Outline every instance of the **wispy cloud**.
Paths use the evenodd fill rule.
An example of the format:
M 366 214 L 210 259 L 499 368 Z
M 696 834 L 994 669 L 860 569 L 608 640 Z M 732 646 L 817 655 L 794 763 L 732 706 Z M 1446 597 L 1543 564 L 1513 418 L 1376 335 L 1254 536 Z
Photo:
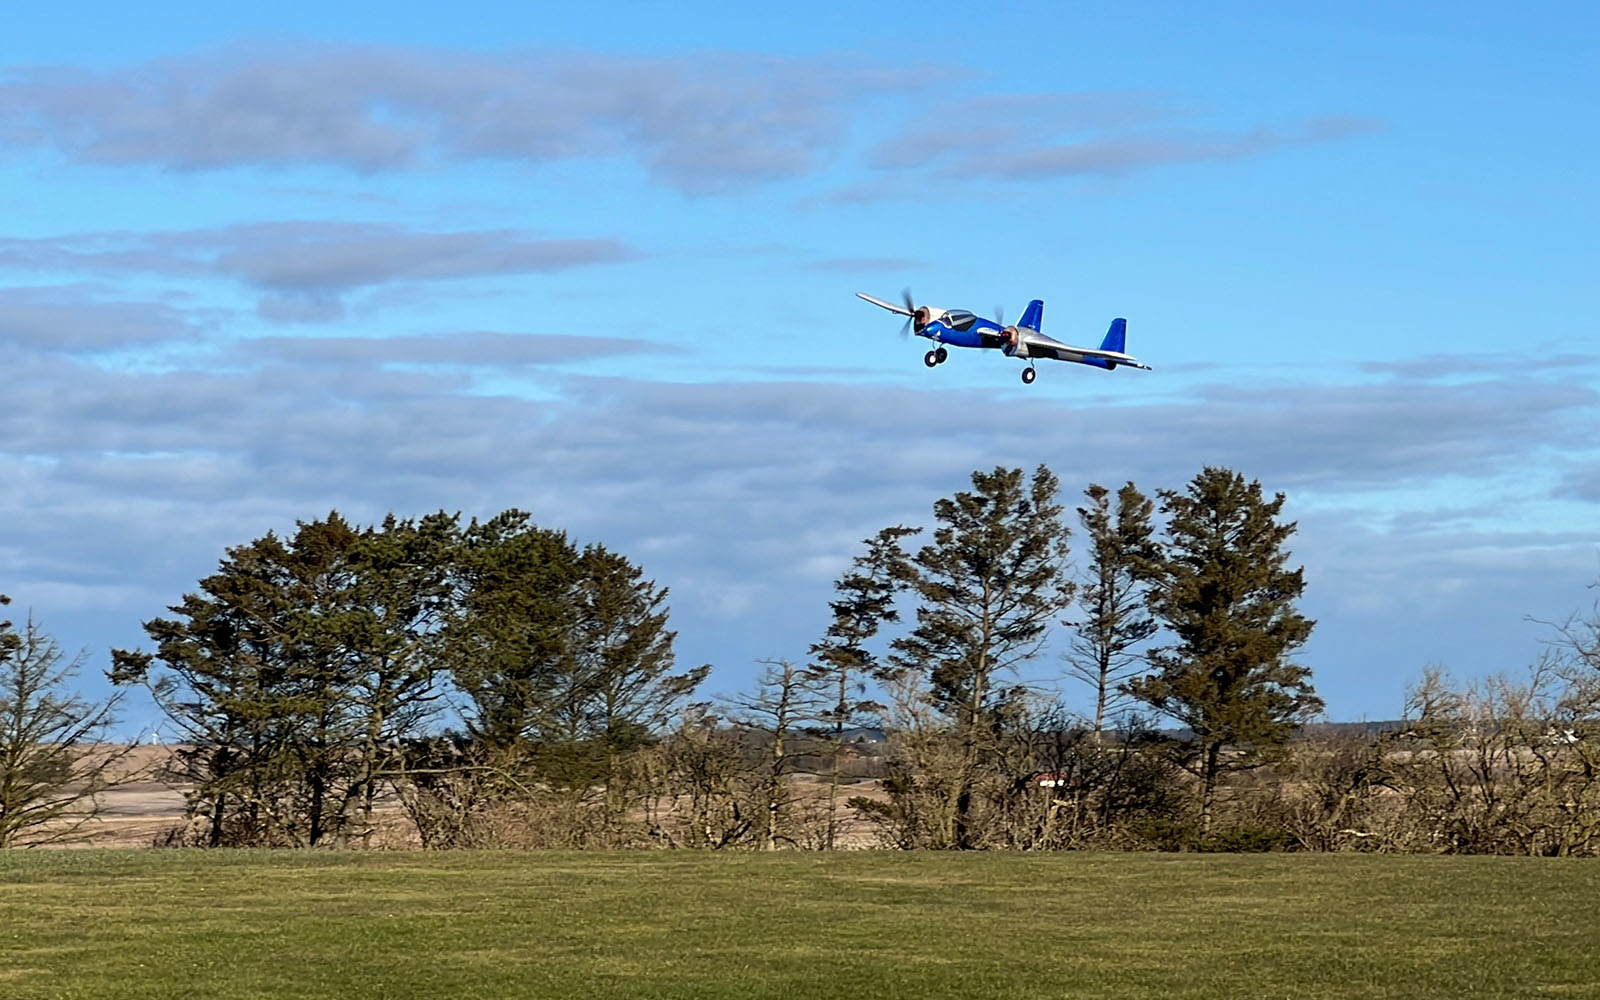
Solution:
M 1203 128 L 1204 115 L 1151 94 L 1107 92 L 1070 94 L 1007 95 L 957 102 L 929 114 L 926 121 L 882 142 L 872 156 L 871 165 L 887 170 L 927 169 L 948 178 L 1018 181 L 1083 176 L 1120 177 L 1157 166 L 1240 159 L 1279 148 L 1337 140 L 1376 129 L 1373 120 L 1349 116 L 1317 116 L 1286 126 L 1260 125 L 1243 129 Z
M 78 161 L 101 164 L 148 164 L 183 171 L 252 167 L 332 166 L 363 173 L 416 170 L 459 161 L 494 160 L 536 165 L 583 159 L 630 159 L 664 185 L 692 194 L 716 193 L 815 173 L 847 146 L 853 126 L 873 97 L 929 93 L 938 77 L 914 69 L 887 70 L 857 58 L 705 53 L 691 57 L 653 58 L 542 50 L 489 54 L 413 48 L 317 45 L 296 48 L 231 48 L 105 71 L 56 66 L 14 68 L 0 79 L 0 148 L 47 148 Z M 1079 176 L 1119 176 L 1161 165 L 1245 158 L 1277 148 L 1344 138 L 1376 127 L 1369 119 L 1329 116 L 1242 128 L 1206 128 L 1204 113 L 1163 93 L 1091 92 L 999 94 L 948 101 L 926 108 L 868 155 L 869 165 L 888 172 L 930 171 L 953 179 L 1024 180 Z M 846 198 L 871 199 L 871 189 L 857 184 Z
M 103 275 L 153 275 L 178 278 L 220 277 L 237 281 L 261 293 L 257 311 L 266 319 L 306 322 L 335 320 L 343 316 L 345 294 L 381 286 L 489 276 L 555 272 L 634 259 L 639 254 L 622 241 L 604 238 L 541 238 L 518 230 L 420 231 L 393 224 L 286 221 L 173 232 L 80 234 L 48 239 L 0 239 L 0 268 L 23 271 Z
M 465 332 L 422 336 L 357 337 L 266 337 L 235 341 L 231 346 L 229 359 L 236 363 L 258 363 L 265 359 L 296 365 L 372 366 L 377 365 L 413 365 L 488 368 L 551 365 L 585 360 L 652 353 L 682 353 L 681 347 L 625 338 L 593 337 L 553 334 L 520 334 L 493 332 Z
M 200 335 L 193 318 L 178 309 L 162 303 L 119 300 L 100 288 L 82 285 L 0 288 L 0 344 L 69 353 L 98 351 L 192 339 Z
M 103 72 L 61 67 L 17 68 L 0 81 L 0 145 L 46 147 L 86 163 L 153 164 L 180 171 L 256 166 L 330 165 L 363 172 L 415 169 L 446 160 L 497 159 L 533 164 L 590 157 L 631 157 L 665 184 L 696 194 L 805 173 L 842 140 L 851 110 L 864 98 L 914 87 L 913 73 L 884 71 L 854 60 L 718 54 L 668 59 L 542 51 L 494 54 L 367 46 L 311 45 L 293 49 L 230 49 Z
M 1397 379 L 1420 380 L 1438 380 L 1505 372 L 1524 372 L 1532 368 L 1552 370 L 1571 370 L 1590 369 L 1600 366 L 1600 355 L 1567 352 L 1563 354 L 1530 356 L 1525 352 L 1473 355 L 1433 354 L 1415 357 L 1363 362 L 1360 366 L 1364 372 L 1390 375 Z

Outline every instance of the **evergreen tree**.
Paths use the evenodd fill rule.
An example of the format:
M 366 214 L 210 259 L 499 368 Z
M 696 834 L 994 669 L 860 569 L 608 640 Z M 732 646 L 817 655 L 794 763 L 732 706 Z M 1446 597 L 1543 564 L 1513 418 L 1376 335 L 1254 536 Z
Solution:
M 436 640 L 455 534 L 455 518 L 439 513 L 416 523 L 388 518 L 380 529 L 357 529 L 334 511 L 324 520 L 300 523 L 287 541 L 272 534 L 229 550 L 216 571 L 164 616 L 143 624 L 156 652 L 114 650 L 114 681 L 145 684 L 184 736 L 179 757 L 197 787 L 192 808 L 208 817 L 207 842 L 314 844 L 368 829 L 385 758 L 401 737 L 414 734 L 435 695 Z
M 1109 489 L 1094 483 L 1086 489 L 1087 505 L 1077 509 L 1090 559 L 1078 589 L 1078 614 L 1076 620 L 1066 623 L 1074 629 L 1067 658 L 1070 671 L 1095 691 L 1094 734 L 1098 741 L 1109 713 L 1117 707 L 1120 686 L 1134 675 L 1142 659 L 1131 651 L 1158 631 L 1155 622 L 1147 613 L 1145 591 L 1139 573 L 1156 555 L 1151 526 L 1152 504 L 1130 481 L 1118 491 L 1114 510 Z
M 897 667 L 926 673 L 935 706 L 954 722 L 962 750 L 962 763 L 951 826 L 954 847 L 973 847 L 969 822 L 979 756 L 993 741 L 1001 707 L 1018 692 L 998 685 L 997 678 L 1040 651 L 1050 622 L 1071 596 L 1072 585 L 1065 575 L 1068 529 L 1062 521 L 1057 478 L 1042 464 L 1029 483 L 1022 469 L 997 468 L 991 473 L 973 472 L 973 490 L 936 501 L 934 539 L 902 567 L 903 577 L 919 600 L 914 631 L 892 643 Z
M 604 781 L 607 791 L 607 815 L 612 822 L 619 821 L 627 803 L 621 759 L 652 741 L 676 714 L 683 701 L 709 673 L 709 664 L 675 674 L 674 632 L 668 628 L 667 589 L 656 584 L 626 558 L 599 545 L 590 545 L 580 554 L 576 591 L 576 624 L 568 699 L 558 707 L 573 724 L 568 731 L 571 739 L 594 748 L 592 772 L 581 777 L 587 782 Z
M 459 597 L 446 637 L 455 683 L 473 702 L 466 721 L 472 736 L 493 751 L 534 768 L 545 782 L 570 793 L 568 805 L 575 809 L 597 784 L 605 784 L 608 820 L 618 820 L 626 805 L 620 758 L 653 739 L 710 669 L 705 666 L 675 674 L 674 633 L 668 627 L 667 590 L 650 581 L 628 559 L 595 544 L 578 551 L 562 533 L 537 527 L 521 512 L 509 511 L 493 519 L 468 526 L 458 555 Z
M 1183 492 L 1161 491 L 1162 509 L 1168 520 L 1164 550 L 1148 567 L 1150 610 L 1177 640 L 1150 653 L 1151 673 L 1128 684 L 1129 693 L 1185 726 L 1192 734 L 1187 763 L 1201 780 L 1201 839 L 1209 837 L 1216 781 L 1225 770 L 1254 766 L 1287 741 L 1294 729 L 1319 713 L 1324 705 L 1312 688 L 1310 670 L 1289 658 L 1308 639 L 1314 624 L 1294 608 L 1304 588 L 1303 569 L 1286 569 L 1289 552 L 1283 547 L 1297 526 L 1277 520 L 1285 499 L 1283 493 L 1265 501 L 1260 484 L 1224 468 L 1206 467 Z
M 271 533 L 250 543 L 228 549 L 216 572 L 200 581 L 198 590 L 169 608 L 173 617 L 158 617 L 142 624 L 156 652 L 114 650 L 112 680 L 147 685 L 156 703 L 178 727 L 184 747 L 178 755 L 195 787 L 190 806 L 209 820 L 206 843 L 295 841 L 291 831 L 303 826 L 286 807 L 297 768 L 292 745 L 300 731 L 297 718 L 303 707 L 301 637 L 295 634 L 295 617 L 301 611 L 289 547 Z
M 352 729 L 355 772 L 346 789 L 345 814 L 359 817 L 363 837 L 371 833 L 374 802 L 402 739 L 420 735 L 433 713 L 441 692 L 435 678 L 442 665 L 441 634 L 449 607 L 455 549 L 459 538 L 458 517 L 439 512 L 415 521 L 388 516 L 380 527 L 363 530 L 348 553 L 352 583 L 347 618 L 341 623 L 349 662 L 347 710 Z
M 835 584 L 837 599 L 829 603 L 834 616 L 822 640 L 809 648 L 816 661 L 807 671 L 807 676 L 823 694 L 828 706 L 817 719 L 829 729 L 830 778 L 825 846 L 831 850 L 836 846 L 838 797 L 845 728 L 881 706 L 865 698 L 866 679 L 881 675 L 883 668 L 866 643 L 877 635 L 883 624 L 899 622 L 899 615 L 893 604 L 906 560 L 900 541 L 918 530 L 896 525 L 865 541 L 868 550 L 857 558 Z
M 576 624 L 575 589 L 579 578 L 578 553 L 563 532 L 537 527 L 525 513 L 512 509 L 481 523 L 475 519 L 467 527 L 456 555 L 457 596 L 446 631 L 446 648 L 454 683 L 471 701 L 465 722 L 472 737 L 494 751 L 528 755 L 540 743 L 561 742 L 563 721 L 551 708 L 562 686 L 570 684 Z

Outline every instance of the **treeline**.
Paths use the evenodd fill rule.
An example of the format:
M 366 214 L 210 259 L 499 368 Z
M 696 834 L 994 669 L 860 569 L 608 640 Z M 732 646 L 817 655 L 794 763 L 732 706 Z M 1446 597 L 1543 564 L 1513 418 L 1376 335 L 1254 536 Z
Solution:
M 468 842 L 479 809 L 544 793 L 581 799 L 603 786 L 603 825 L 615 827 L 631 803 L 622 762 L 657 738 L 708 670 L 675 671 L 665 592 L 626 559 L 599 545 L 580 546 L 513 509 L 483 522 L 442 514 L 359 529 L 337 515 L 300 524 L 291 538 L 268 536 L 229 550 L 218 569 L 163 617 L 144 623 L 155 652 L 115 650 L 112 677 L 119 684 L 143 683 L 180 732 L 179 777 L 193 786 L 199 843 L 303 846 L 362 843 L 372 838 L 376 803 L 385 791 L 397 794 L 414 815 L 418 833 L 428 845 Z M 460 732 L 436 736 L 443 725 L 459 725 Z
M 1495 678 L 1460 687 L 1432 671 L 1414 689 L 1404 726 L 1371 738 L 1308 738 L 1303 726 L 1322 712 L 1309 669 L 1295 659 L 1314 627 L 1295 607 L 1306 585 L 1287 548 L 1296 526 L 1280 518 L 1284 500 L 1229 469 L 1205 468 L 1180 490 L 1088 487 L 1070 515 L 1055 475 L 1045 467 L 973 473 L 970 489 L 935 501 L 928 529 L 893 525 L 870 538 L 836 582 L 826 631 L 801 655 L 769 662 L 750 691 L 711 699 L 701 692 L 709 668 L 676 666 L 665 591 L 622 555 L 539 525 L 515 509 L 481 522 L 443 513 L 361 527 L 332 514 L 228 550 L 215 572 L 145 627 L 150 649 L 113 651 L 112 681 L 146 688 L 180 733 L 168 775 L 190 789 L 189 821 L 166 842 L 194 846 L 801 848 L 1347 850 L 1577 854 L 1600 853 L 1600 662 L 1594 621 L 1570 621 L 1526 679 Z M 0 622 L 0 717 L 19 720 L 0 733 L 0 846 L 54 840 L 81 829 L 113 773 L 101 743 L 114 706 L 65 696 L 76 668 L 30 620 L 21 630 Z M 1062 650 L 1062 677 L 1084 683 L 1094 710 L 1081 716 L 1019 677 L 1047 649 Z

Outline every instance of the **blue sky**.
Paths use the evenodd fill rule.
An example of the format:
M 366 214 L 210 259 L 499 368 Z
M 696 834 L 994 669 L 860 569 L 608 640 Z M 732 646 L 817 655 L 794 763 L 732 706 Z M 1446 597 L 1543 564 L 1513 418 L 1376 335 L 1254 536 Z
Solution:
M 1597 13 L 1583 5 L 1541 5 L 1539 17 L 1513 17 L 1500 5 L 1004 5 L 810 5 L 793 15 L 746 5 L 460 5 L 221 8 L 211 5 L 60 5 L 10 26 L 0 56 L 0 312 L 0 587 L 88 660 L 91 691 L 109 645 L 139 643 L 139 627 L 211 569 L 223 548 L 337 509 L 360 521 L 445 508 L 486 515 L 511 506 L 628 553 L 671 590 L 682 661 L 715 663 L 713 689 L 742 686 L 760 657 L 800 657 L 824 624 L 830 582 L 865 536 L 892 522 L 918 523 L 974 469 L 1049 463 L 1073 496 L 1091 482 L 1177 488 L 1205 464 L 1225 464 L 1288 494 L 1317 630 L 1304 655 L 1335 719 L 1396 716 L 1407 681 L 1435 661 L 1465 676 L 1518 668 L 1539 654 L 1543 620 L 1589 607 L 1600 564 L 1593 528 L 1600 486 L 1596 299 Z M 1049 366 L 1026 388 L 1012 360 L 965 351 L 934 371 L 855 290 L 892 298 L 906 285 L 931 304 L 1017 314 L 1030 297 L 1044 298 L 1046 333 L 1093 343 L 1117 315 L 1151 374 Z M 1049 655 L 1033 667 L 1041 681 L 1061 672 Z

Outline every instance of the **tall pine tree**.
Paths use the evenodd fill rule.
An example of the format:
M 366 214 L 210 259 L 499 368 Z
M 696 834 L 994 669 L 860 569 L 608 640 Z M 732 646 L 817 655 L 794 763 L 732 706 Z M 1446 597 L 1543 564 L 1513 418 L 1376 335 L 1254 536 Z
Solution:
M 864 698 L 867 679 L 881 676 L 883 668 L 867 644 L 878 633 L 883 624 L 899 622 L 899 615 L 893 603 L 907 558 L 900 541 L 918 530 L 901 526 L 886 528 L 865 542 L 867 549 L 835 583 L 836 599 L 829 603 L 834 616 L 822 640 L 809 648 L 816 661 L 806 672 L 828 703 L 819 720 L 827 727 L 831 763 L 825 847 L 835 849 L 837 837 L 837 803 L 845 728 L 881 706 Z
M 1170 631 L 1175 641 L 1150 653 L 1151 673 L 1128 684 L 1129 693 L 1191 730 L 1186 761 L 1201 781 L 1201 840 L 1209 838 L 1216 784 L 1223 771 L 1254 766 L 1287 741 L 1295 728 L 1319 713 L 1324 705 L 1312 688 L 1310 670 L 1289 659 L 1309 636 L 1314 624 L 1294 607 L 1305 587 L 1302 568 L 1286 569 L 1289 553 L 1284 547 L 1297 525 L 1278 521 L 1285 495 L 1265 501 L 1260 483 L 1223 468 L 1207 467 L 1182 491 L 1161 491 L 1162 509 L 1168 519 L 1164 551 L 1148 565 L 1150 611 Z
M 1136 673 L 1143 660 L 1132 650 L 1158 630 L 1148 613 L 1141 570 L 1155 555 L 1151 521 L 1153 503 L 1130 482 L 1118 491 L 1114 510 L 1109 489 L 1094 483 L 1084 491 L 1089 503 L 1077 509 L 1090 559 L 1079 585 L 1076 619 L 1067 623 L 1074 629 L 1066 659 L 1071 673 L 1095 690 L 1094 734 L 1099 740 L 1108 713 L 1117 706 L 1121 685 Z
M 998 678 L 1039 652 L 1051 620 L 1059 615 L 1073 588 L 1066 575 L 1068 527 L 1063 523 L 1056 476 L 1041 464 L 1029 482 L 1022 469 L 997 468 L 991 473 L 973 472 L 973 490 L 936 501 L 934 539 L 906 563 L 903 576 L 919 600 L 916 628 L 893 643 L 897 667 L 926 672 L 935 706 L 954 721 L 962 758 L 951 826 L 952 847 L 974 847 L 970 821 L 974 787 L 981 752 L 992 745 L 1002 709 L 1015 689 L 999 685 Z

